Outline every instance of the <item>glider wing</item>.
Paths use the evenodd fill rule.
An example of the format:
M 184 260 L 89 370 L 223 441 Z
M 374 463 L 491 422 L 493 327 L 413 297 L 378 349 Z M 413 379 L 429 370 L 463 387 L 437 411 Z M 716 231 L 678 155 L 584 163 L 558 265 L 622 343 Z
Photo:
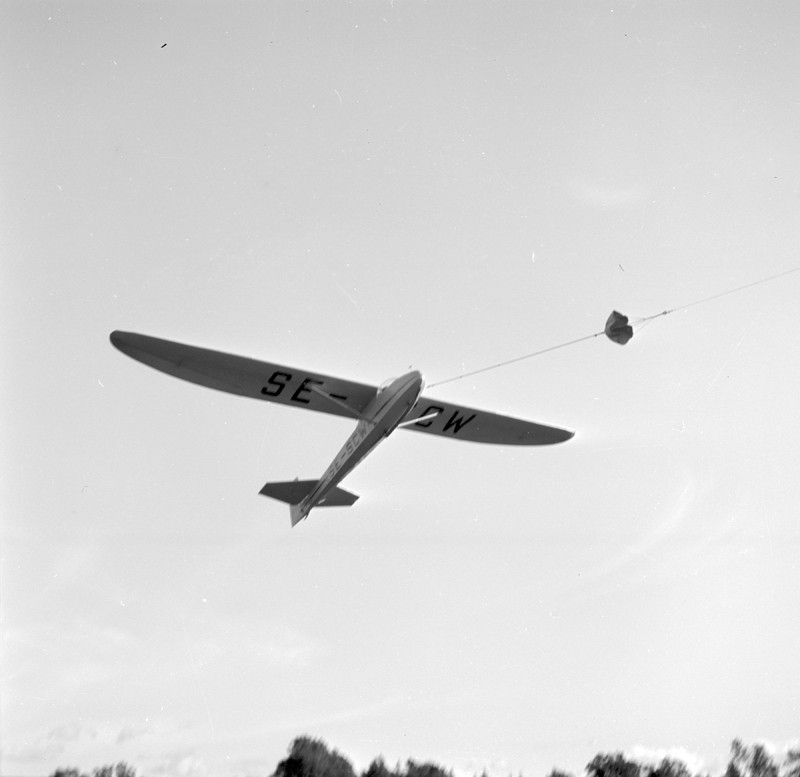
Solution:
M 129 332 L 115 331 L 110 336 L 112 344 L 128 356 L 170 375 L 207 387 L 234 394 L 352 418 L 358 417 L 377 392 L 376 387 L 307 371 Z
M 158 370 L 190 382 L 229 393 L 352 418 L 358 418 L 378 392 L 377 387 L 294 368 L 129 332 L 115 331 L 109 336 L 113 345 L 127 355 Z M 573 432 L 520 419 L 421 397 L 402 424 L 403 428 L 474 442 L 525 445 L 547 445 L 565 441 L 574 436 Z
M 443 436 L 466 441 L 510 445 L 547 445 L 563 442 L 573 437 L 575 432 L 511 417 L 431 399 L 425 397 L 421 397 L 402 424 L 402 428 Z

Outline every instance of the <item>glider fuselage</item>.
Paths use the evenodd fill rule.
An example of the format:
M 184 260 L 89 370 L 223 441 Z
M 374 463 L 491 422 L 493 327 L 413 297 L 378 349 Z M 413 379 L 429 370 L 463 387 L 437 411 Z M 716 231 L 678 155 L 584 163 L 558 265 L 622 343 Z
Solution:
M 305 518 L 313 507 L 322 502 L 344 477 L 350 472 L 385 438 L 398 426 L 417 402 L 423 388 L 423 377 L 419 371 L 412 371 L 391 381 L 387 386 L 381 388 L 364 410 L 356 428 L 344 444 L 313 489 L 299 504 L 291 506 L 291 518 L 293 526 Z

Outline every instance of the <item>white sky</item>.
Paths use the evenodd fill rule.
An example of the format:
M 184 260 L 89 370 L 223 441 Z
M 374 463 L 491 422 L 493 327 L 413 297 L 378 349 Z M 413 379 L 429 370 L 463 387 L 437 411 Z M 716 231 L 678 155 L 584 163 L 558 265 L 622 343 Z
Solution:
M 220 394 L 172 379 L 125 358 L 107 342 L 111 329 L 127 329 L 377 384 L 414 366 L 431 382 L 597 331 L 612 308 L 643 317 L 798 265 L 800 56 L 796 2 L 396 2 L 6 3 L 0 8 L 2 252 L 2 774 L 29 777 L 126 758 L 147 775 L 237 777 L 269 773 L 296 734 L 318 735 L 365 767 L 372 757 L 431 759 L 458 770 L 542 775 L 554 765 L 578 773 L 599 750 L 684 748 L 715 770 L 734 736 L 786 743 L 800 721 L 800 480 L 797 476 L 800 273 L 657 320 L 623 348 L 599 339 L 436 389 L 431 395 L 575 429 L 575 440 L 550 449 L 487 447 L 398 432 L 343 483 L 363 496 L 353 509 L 318 510 L 292 531 L 286 506 L 257 495 L 264 481 L 319 476 L 350 431 L 351 422 Z

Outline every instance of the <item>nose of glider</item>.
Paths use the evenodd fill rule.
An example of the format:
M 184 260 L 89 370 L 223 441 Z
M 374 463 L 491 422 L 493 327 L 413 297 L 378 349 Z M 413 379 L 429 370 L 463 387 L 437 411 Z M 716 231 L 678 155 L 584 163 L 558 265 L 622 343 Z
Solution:
M 413 387 L 414 395 L 414 402 L 415 402 L 424 389 L 425 382 L 424 377 L 420 371 L 416 370 L 413 370 L 405 376 L 409 381 L 409 387 Z

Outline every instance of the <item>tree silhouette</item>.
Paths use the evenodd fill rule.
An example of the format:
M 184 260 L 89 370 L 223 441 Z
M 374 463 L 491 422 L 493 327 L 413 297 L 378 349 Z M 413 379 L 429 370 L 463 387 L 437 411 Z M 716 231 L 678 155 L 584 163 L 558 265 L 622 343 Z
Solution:
M 97 767 L 92 770 L 91 775 L 85 773 L 81 773 L 78 769 L 72 768 L 60 768 L 55 770 L 50 777 L 137 777 L 136 769 L 123 761 L 114 764 L 110 764 Z
M 686 765 L 682 761 L 665 757 L 656 767 L 650 767 L 647 771 L 647 777 L 692 777 Z
M 397 777 L 396 772 L 387 767 L 383 758 L 379 757 L 372 761 L 367 770 L 362 773 L 362 777 Z
M 295 739 L 290 745 L 288 757 L 280 762 L 277 766 L 273 777 L 356 777 L 351 762 L 334 750 L 329 750 L 324 741 L 306 736 L 302 736 Z
M 750 750 L 750 773 L 751 777 L 778 777 L 778 768 L 771 756 L 762 744 L 754 744 Z
M 547 777 L 574 777 L 571 773 L 564 771 L 554 767 L 548 774 Z
M 778 777 L 779 773 L 778 767 L 764 745 L 760 743 L 747 747 L 739 738 L 732 740 L 729 762 L 726 769 L 725 777 Z
M 641 768 L 639 764 L 633 761 L 627 760 L 621 752 L 611 754 L 598 754 L 589 763 L 586 768 L 587 777 L 641 777 Z
M 800 777 L 800 747 L 795 748 L 790 748 L 785 758 L 781 772 L 781 777 Z
M 429 762 L 423 763 L 417 763 L 412 760 L 408 760 L 405 773 L 406 777 L 452 777 L 452 773 L 446 771 L 437 765 Z

